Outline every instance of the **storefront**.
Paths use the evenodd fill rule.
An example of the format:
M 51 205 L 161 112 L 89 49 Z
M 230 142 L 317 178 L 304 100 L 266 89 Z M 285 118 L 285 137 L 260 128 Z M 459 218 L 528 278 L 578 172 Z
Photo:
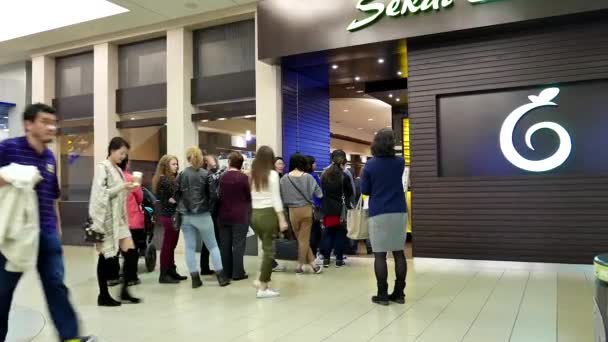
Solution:
M 358 45 L 407 40 L 406 70 L 411 157 L 412 210 L 414 229 L 414 256 L 421 257 L 580 263 L 589 263 L 595 254 L 606 251 L 608 243 L 608 153 L 604 148 L 608 123 L 602 102 L 608 89 L 608 0 L 591 1 L 569 0 L 497 0 L 493 1 L 449 0 L 362 1 L 348 0 L 264 0 L 258 4 L 258 58 L 270 63 L 295 65 L 312 56 L 334 55 L 332 51 L 348 49 L 350 54 L 356 54 Z M 296 125 L 297 138 L 284 128 L 284 150 L 303 134 L 299 122 L 312 119 L 306 113 L 293 124 L 284 120 L 294 108 L 283 96 L 284 125 Z M 326 97 L 314 83 L 308 91 L 295 97 L 298 110 L 304 105 L 324 105 Z M 302 81 L 290 68 L 283 71 L 283 88 L 296 89 L 288 83 Z

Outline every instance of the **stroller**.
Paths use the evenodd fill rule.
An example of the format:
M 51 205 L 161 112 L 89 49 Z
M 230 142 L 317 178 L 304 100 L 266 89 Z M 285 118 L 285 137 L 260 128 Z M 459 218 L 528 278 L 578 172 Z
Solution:
M 154 232 L 156 223 L 155 216 L 156 206 L 158 201 L 153 193 L 148 188 L 143 188 L 144 198 L 142 205 L 142 207 L 144 214 L 144 235 L 133 240 L 141 258 L 144 257 L 146 269 L 149 273 L 155 270 L 157 259 L 157 249 L 154 243 Z

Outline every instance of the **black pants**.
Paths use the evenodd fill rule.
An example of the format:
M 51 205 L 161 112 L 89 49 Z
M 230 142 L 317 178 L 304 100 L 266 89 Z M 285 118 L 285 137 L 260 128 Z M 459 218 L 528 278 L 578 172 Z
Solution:
M 322 237 L 322 231 L 321 222 L 315 219 L 313 222 L 311 233 L 311 238 L 310 245 L 312 252 L 316 257 L 321 247 Z
M 219 241 L 220 250 L 222 258 L 223 269 L 227 278 L 238 279 L 242 278 L 246 275 L 244 268 L 243 261 L 245 253 L 246 243 L 246 237 L 248 230 L 248 224 L 221 224 L 219 231 L 220 238 Z
M 347 229 L 342 225 L 330 227 L 324 229 L 323 233 L 322 250 L 323 256 L 325 260 L 329 260 L 331 256 L 331 252 L 333 249 L 337 260 L 343 260 L 344 250 L 347 243 Z
M 206 244 L 202 244 L 201 249 L 200 265 L 201 271 L 202 273 L 210 272 L 210 265 L 209 260 L 210 262 L 210 256 L 209 251 L 205 245 Z M 217 215 L 213 214 L 212 215 L 212 219 L 213 221 L 216 240 L 218 242 L 218 246 L 221 246 L 221 241 L 219 234 L 219 227 L 217 219 Z

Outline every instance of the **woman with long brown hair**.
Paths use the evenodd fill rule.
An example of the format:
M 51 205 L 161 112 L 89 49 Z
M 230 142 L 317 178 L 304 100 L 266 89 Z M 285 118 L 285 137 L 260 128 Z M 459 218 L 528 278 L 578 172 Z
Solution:
M 267 146 L 263 146 L 258 149 L 255 159 L 252 164 L 251 175 L 252 221 L 252 227 L 257 234 L 262 243 L 263 255 L 259 280 L 257 283 L 257 298 L 268 298 L 280 296 L 278 291 L 269 288 L 269 284 L 271 280 L 273 257 L 273 238 L 278 232 L 287 230 L 288 225 L 283 212 L 283 205 L 281 197 L 279 175 L 274 169 L 275 156 L 273 150 Z
M 176 189 L 176 179 L 179 167 L 178 160 L 175 156 L 169 155 L 164 155 L 160 160 L 157 166 L 156 172 L 152 180 L 152 188 L 160 203 L 160 212 L 158 215 L 163 228 L 163 240 L 160 257 L 160 272 L 159 283 L 164 284 L 176 284 L 188 278 L 177 273 L 175 262 L 175 251 L 179 238 L 179 230 L 173 229 L 172 218 L 176 211 L 177 203 L 174 197 Z

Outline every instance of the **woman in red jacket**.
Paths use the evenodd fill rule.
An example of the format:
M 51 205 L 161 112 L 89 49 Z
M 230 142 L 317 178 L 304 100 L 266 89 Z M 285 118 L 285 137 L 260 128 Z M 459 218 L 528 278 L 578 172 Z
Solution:
M 141 245 L 142 241 L 145 244 L 146 237 L 144 228 L 145 222 L 142 206 L 143 200 L 143 191 L 141 186 L 127 194 L 127 216 L 129 228 L 134 242 L 135 242 L 136 248 Z M 126 182 L 133 182 L 133 175 L 129 172 L 130 168 L 130 163 L 127 157 L 119 166 L 123 171 Z M 128 285 L 137 285 L 141 283 L 140 279 L 138 277 Z

